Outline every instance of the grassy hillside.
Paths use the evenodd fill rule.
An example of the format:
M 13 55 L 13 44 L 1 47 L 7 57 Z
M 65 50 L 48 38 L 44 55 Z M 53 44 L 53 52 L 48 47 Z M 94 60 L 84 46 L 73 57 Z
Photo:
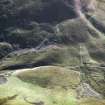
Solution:
M 105 105 L 105 0 L 43 0 L 0 0 L 0 105 Z
M 98 100 L 98 99 L 94 97 L 90 99 L 89 98 L 85 98 L 85 99 L 81 97 L 81 99 L 76 98 L 78 94 L 77 93 L 76 88 L 79 86 L 81 77 L 79 72 L 59 67 L 47 66 L 45 67 L 40 67 L 32 69 L 25 69 L 17 71 L 14 74 L 13 72 L 13 76 L 9 77 L 7 83 L 0 86 L 0 99 L 1 105 L 30 105 L 33 103 L 39 103 L 42 105 L 44 104 L 49 105 L 85 105 L 104 105 L 105 103 L 105 101 L 102 99 Z M 43 88 L 43 84 L 44 82 L 44 86 Z M 46 85 L 45 83 L 46 81 Z

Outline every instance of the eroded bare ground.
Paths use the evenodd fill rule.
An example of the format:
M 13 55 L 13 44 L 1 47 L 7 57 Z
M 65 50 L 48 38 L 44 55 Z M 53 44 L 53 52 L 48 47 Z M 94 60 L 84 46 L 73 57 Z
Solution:
M 0 30 L 1 28 L 0 37 L 0 92 L 0 105 L 105 105 L 105 1 L 103 0 L 50 0 L 52 1 L 44 0 L 28 0 L 24 1 L 20 0 L 1 0 L 0 3 L 1 12 L 0 13 L 0 24 L 1 22 Z

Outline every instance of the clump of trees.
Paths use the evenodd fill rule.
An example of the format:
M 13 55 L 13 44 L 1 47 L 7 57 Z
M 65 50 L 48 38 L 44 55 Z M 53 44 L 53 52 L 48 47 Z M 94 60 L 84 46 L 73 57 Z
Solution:
M 0 42 L 0 60 L 2 58 L 12 51 L 13 51 L 13 48 L 11 44 L 4 42 Z

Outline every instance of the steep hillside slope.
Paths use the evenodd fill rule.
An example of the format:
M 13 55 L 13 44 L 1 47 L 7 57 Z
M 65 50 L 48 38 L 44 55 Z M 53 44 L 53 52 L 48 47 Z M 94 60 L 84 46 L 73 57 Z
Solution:
M 1 0 L 0 3 L 0 66 L 0 105 L 48 105 L 105 105 L 105 0 L 24 0 Z

